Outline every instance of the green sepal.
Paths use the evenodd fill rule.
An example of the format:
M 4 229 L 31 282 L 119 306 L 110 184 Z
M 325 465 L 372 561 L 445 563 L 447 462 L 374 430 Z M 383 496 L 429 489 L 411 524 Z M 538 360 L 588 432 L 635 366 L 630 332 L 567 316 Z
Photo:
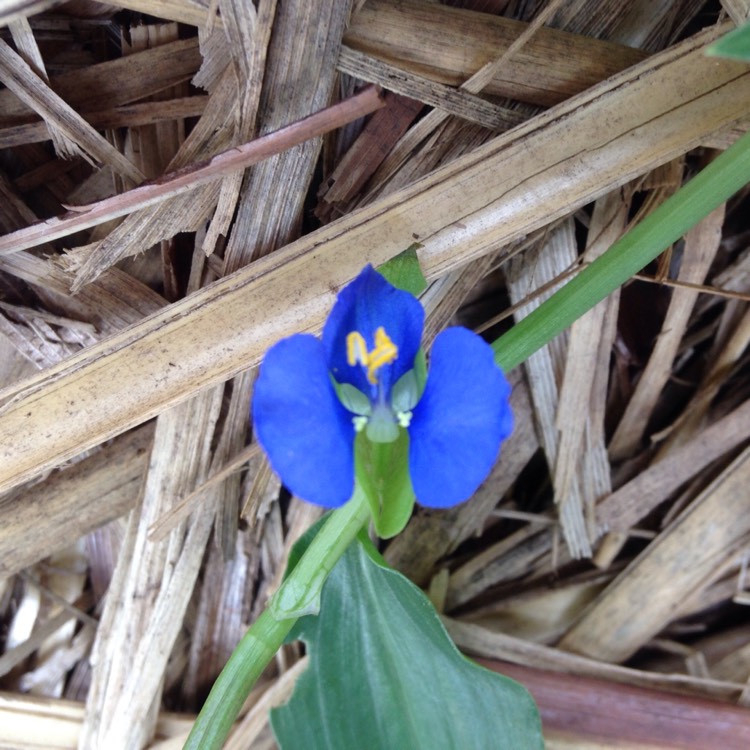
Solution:
M 424 350 L 421 346 L 415 358 L 413 368 L 402 375 L 392 388 L 391 393 L 391 404 L 395 412 L 412 411 L 420 399 L 425 389 L 427 374 L 426 358 Z
M 339 400 L 345 407 L 349 411 L 357 415 L 369 416 L 372 411 L 372 406 L 369 397 L 354 386 L 348 383 L 339 383 L 330 375 L 330 379 Z
M 397 288 L 417 296 L 427 288 L 428 283 L 422 271 L 416 252 L 422 245 L 418 243 L 414 243 L 401 253 L 377 268 L 378 272 L 390 283 Z
M 750 62 L 750 23 L 747 23 L 741 27 L 735 29 L 722 37 L 706 48 L 706 55 L 721 57 L 743 61 Z
M 376 532 L 383 539 L 391 538 L 403 530 L 412 513 L 415 499 L 409 472 L 408 459 L 409 438 L 406 430 L 399 427 L 399 435 L 395 441 L 387 443 L 374 443 L 368 439 L 365 432 L 358 433 L 355 440 L 355 470 L 356 480 L 362 488 L 369 503 Z

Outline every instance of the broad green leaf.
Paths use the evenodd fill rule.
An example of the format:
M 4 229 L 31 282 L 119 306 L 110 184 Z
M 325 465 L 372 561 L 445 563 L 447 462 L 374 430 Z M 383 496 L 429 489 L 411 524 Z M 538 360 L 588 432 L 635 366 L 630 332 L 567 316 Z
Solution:
M 376 532 L 378 536 L 384 539 L 390 538 L 402 531 L 411 516 L 415 500 L 408 467 L 408 432 L 404 429 L 399 427 L 399 437 L 392 443 L 372 443 L 362 431 L 358 434 L 355 443 L 355 470 L 357 479 L 368 500 Z
M 539 715 L 531 697 L 520 684 L 482 668 L 461 655 L 448 636 L 430 602 L 416 586 L 386 565 L 366 538 L 350 546 L 325 583 L 320 616 L 300 619 L 296 632 L 306 641 L 311 662 L 307 670 L 301 675 L 289 703 L 271 712 L 271 723 L 282 750 L 442 750 L 488 748 L 495 750 L 541 750 L 543 746 Z
M 722 57 L 750 62 L 750 23 L 736 29 L 722 37 L 711 45 L 706 50 L 706 54 L 714 56 Z
M 395 287 L 417 296 L 426 289 L 427 283 L 417 257 L 416 250 L 423 246 L 418 243 L 414 243 L 401 253 L 376 269 L 382 275 Z

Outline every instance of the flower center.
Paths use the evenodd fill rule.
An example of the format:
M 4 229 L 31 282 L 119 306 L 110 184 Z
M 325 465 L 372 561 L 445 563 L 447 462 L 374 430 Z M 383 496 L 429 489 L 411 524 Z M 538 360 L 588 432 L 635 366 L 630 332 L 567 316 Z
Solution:
M 347 361 L 350 366 L 360 365 L 367 368 L 367 378 L 371 385 L 378 385 L 377 372 L 384 366 L 392 363 L 398 357 L 398 348 L 392 341 L 383 327 L 378 327 L 375 333 L 375 347 L 368 352 L 366 342 L 361 333 L 354 331 L 348 334 L 346 339 L 347 353 Z

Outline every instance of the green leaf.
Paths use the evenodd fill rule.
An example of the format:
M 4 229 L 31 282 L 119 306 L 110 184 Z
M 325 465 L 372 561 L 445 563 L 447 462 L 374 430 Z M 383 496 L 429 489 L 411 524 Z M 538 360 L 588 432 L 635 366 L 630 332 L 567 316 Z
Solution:
M 715 42 L 706 49 L 706 55 L 722 57 L 750 62 L 750 23 L 745 25 L 730 32 Z
M 300 677 L 289 703 L 271 712 L 271 723 L 282 750 L 365 750 L 483 748 L 498 750 L 542 750 L 543 742 L 538 712 L 529 694 L 520 684 L 480 667 L 462 656 L 453 644 L 428 599 L 416 586 L 384 563 L 366 538 L 350 546 L 324 585 L 321 615 L 301 619 L 297 625 L 310 653 L 310 666 Z
M 416 250 L 423 246 L 418 243 L 414 243 L 398 255 L 379 267 L 377 271 L 389 281 L 395 287 L 417 296 L 426 289 L 427 283 L 417 257 Z
M 415 500 L 408 467 L 408 432 L 400 427 L 398 438 L 391 443 L 375 443 L 367 439 L 364 431 L 358 434 L 355 441 L 355 471 L 357 479 L 369 502 L 376 533 L 383 539 L 391 538 L 403 530 L 412 513 Z

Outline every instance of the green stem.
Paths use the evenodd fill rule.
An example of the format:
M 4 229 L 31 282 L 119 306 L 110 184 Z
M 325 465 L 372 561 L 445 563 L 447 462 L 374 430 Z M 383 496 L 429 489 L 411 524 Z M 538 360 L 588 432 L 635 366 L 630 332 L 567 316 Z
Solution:
M 750 131 L 740 138 L 691 180 L 546 301 L 493 343 L 496 362 L 507 373 L 551 340 L 659 255 L 663 251 L 750 181 Z
M 270 601 L 268 606 L 248 630 L 217 679 L 194 725 L 183 750 L 212 750 L 221 748 L 244 702 L 257 679 L 271 660 L 300 616 L 318 612 L 322 587 L 328 574 L 369 518 L 370 510 L 365 496 L 357 484 L 352 499 L 331 514 L 300 559 Z

